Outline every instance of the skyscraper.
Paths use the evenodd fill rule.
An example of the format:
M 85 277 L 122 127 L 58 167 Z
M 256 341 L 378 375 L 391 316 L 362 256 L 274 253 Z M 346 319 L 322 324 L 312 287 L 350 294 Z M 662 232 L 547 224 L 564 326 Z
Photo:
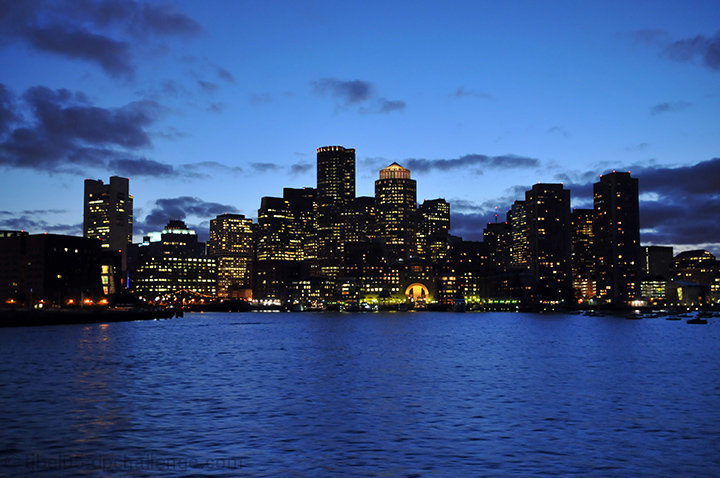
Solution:
M 418 207 L 419 219 L 420 222 L 417 233 L 417 238 L 418 252 L 420 256 L 435 263 L 445 260 L 448 256 L 449 247 L 448 240 L 450 225 L 450 204 L 444 199 L 440 198 L 432 200 L 426 200 Z
M 112 176 L 108 185 L 101 180 L 86 179 L 84 183 L 84 203 L 83 232 L 85 238 L 101 239 L 101 247 L 122 253 L 121 266 L 124 272 L 127 267 L 127 253 L 128 245 L 132 242 L 133 220 L 133 198 L 129 193 L 129 179 L 120 177 Z
M 384 239 L 389 250 L 400 257 L 408 257 L 417 253 L 416 234 L 417 226 L 416 181 L 411 178 L 410 171 L 396 163 L 393 163 L 379 172 L 379 179 L 375 181 L 375 190 L 377 229 L 377 237 Z
M 208 255 L 215 258 L 217 262 L 217 293 L 219 297 L 228 298 L 251 298 L 253 262 L 253 241 L 252 220 L 240 214 L 223 214 L 210 221 L 210 236 L 208 244 Z
M 346 204 L 355 198 L 355 149 L 338 146 L 326 146 L 317 148 L 317 193 L 319 205 L 334 204 Z
M 555 305 L 569 300 L 572 296 L 572 288 L 570 262 L 570 191 L 565 189 L 562 184 L 546 184 L 540 183 L 534 185 L 531 190 L 527 191 L 525 199 L 528 219 L 530 270 L 533 274 L 535 299 L 539 305 Z
M 355 199 L 355 149 L 338 146 L 325 146 L 317 149 L 317 215 L 316 230 L 313 234 L 317 253 L 310 266 L 313 275 L 335 280 L 339 276 L 342 266 L 343 248 L 347 240 L 349 226 L 342 212 Z
M 572 213 L 571 258 L 571 263 L 573 287 L 576 299 L 580 302 L 584 302 L 595 297 L 594 262 L 594 237 L 593 233 L 594 215 L 594 209 L 574 209 Z
M 594 228 L 596 285 L 598 299 L 616 305 L 625 305 L 639 296 L 641 258 L 639 232 L 639 213 L 638 180 L 631 177 L 629 172 L 615 172 L 601 176 L 600 181 L 594 184 L 594 198 L 595 220 Z

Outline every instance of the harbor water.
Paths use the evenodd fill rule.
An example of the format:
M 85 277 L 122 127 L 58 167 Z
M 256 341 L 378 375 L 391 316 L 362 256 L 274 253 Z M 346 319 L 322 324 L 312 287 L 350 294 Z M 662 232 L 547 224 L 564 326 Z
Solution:
M 597 476 L 717 476 L 720 471 L 720 318 L 711 318 L 706 326 L 663 319 L 626 320 L 622 317 L 516 313 L 254 313 L 190 313 L 179 319 L 98 324 L 7 328 L 0 330 L 0 476 L 516 476 L 520 475 Z

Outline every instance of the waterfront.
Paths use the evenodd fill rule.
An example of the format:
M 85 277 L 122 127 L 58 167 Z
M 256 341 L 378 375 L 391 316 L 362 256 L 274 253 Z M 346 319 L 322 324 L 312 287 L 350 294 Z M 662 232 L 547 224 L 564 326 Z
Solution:
M 709 476 L 720 470 L 720 323 L 716 317 L 703 327 L 662 319 L 630 320 L 614 317 L 553 314 L 461 313 L 349 313 L 193 313 L 176 320 L 3 329 L 0 334 L 0 419 L 4 428 L 0 444 L 0 476 L 17 476 L 38 471 L 63 476 L 147 475 L 288 476 L 433 476 L 484 475 Z

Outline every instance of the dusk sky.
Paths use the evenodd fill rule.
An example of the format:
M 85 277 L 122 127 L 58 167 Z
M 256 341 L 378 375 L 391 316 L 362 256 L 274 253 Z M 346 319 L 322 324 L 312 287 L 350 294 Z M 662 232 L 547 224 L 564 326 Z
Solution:
M 718 1 L 639 1 L 301 2 L 188 1 L 178 2 L 0 0 L 0 228 L 82 235 L 83 180 L 127 176 L 135 203 L 135 239 L 162 229 L 169 219 L 183 219 L 206 238 L 209 220 L 224 212 L 238 212 L 256 219 L 261 196 L 281 196 L 283 187 L 315 187 L 315 151 L 318 146 L 337 145 L 357 148 L 357 195 L 373 195 L 379 169 L 395 161 L 410 169 L 418 185 L 418 201 L 442 197 L 451 202 L 453 234 L 477 240 L 497 209 L 502 221 L 508 207 L 536 182 L 562 182 L 571 189 L 573 207 L 592 207 L 592 183 L 611 170 L 628 170 L 640 180 L 642 244 L 676 245 L 676 251 L 702 247 L 720 255 L 720 11 Z

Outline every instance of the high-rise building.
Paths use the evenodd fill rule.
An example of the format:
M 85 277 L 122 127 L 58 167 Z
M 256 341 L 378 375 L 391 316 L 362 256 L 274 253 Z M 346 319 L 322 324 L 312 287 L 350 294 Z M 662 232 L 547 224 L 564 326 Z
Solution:
M 641 266 L 643 276 L 653 277 L 666 280 L 670 278 L 671 268 L 673 261 L 674 255 L 672 246 L 643 246 L 641 249 Z
M 355 198 L 355 149 L 338 146 L 325 146 L 317 149 L 317 204 L 316 227 L 314 234 L 317 254 L 314 260 L 310 260 L 310 268 L 313 275 L 329 279 L 336 279 L 340 274 L 342 268 L 343 246 L 347 242 L 348 230 L 352 228 L 347 222 L 347 216 L 343 216 L 343 211 Z
M 420 222 L 417 233 L 417 242 L 418 254 L 422 257 L 434 263 L 438 263 L 446 260 L 448 256 L 449 246 L 448 240 L 450 227 L 450 204 L 444 199 L 441 198 L 432 200 L 425 200 L 418 208 L 418 213 Z
M 379 179 L 375 181 L 375 193 L 377 221 L 377 237 L 385 240 L 388 250 L 399 257 L 406 258 L 417 254 L 416 236 L 417 224 L 416 181 L 411 178 L 410 171 L 396 163 L 393 163 L 379 172 Z
M 530 251 L 528 222 L 526 201 L 522 200 L 515 200 L 508 214 L 508 222 L 510 225 L 511 242 L 510 251 L 510 269 L 515 270 L 528 270 L 530 266 Z
M 317 148 L 317 197 L 319 205 L 336 204 L 346 204 L 355 198 L 355 149 L 338 146 L 326 146 Z
M 210 221 L 210 236 L 208 244 L 208 255 L 215 258 L 217 262 L 217 296 L 224 298 L 251 298 L 253 257 L 254 252 L 252 220 L 241 214 L 223 214 Z
M 578 302 L 585 302 L 591 299 L 595 296 L 594 266 L 594 238 L 593 234 L 594 214 L 594 209 L 578 209 L 572 210 L 571 255 L 572 283 L 576 298 Z
M 108 185 L 101 180 L 86 179 L 84 183 L 84 202 L 83 233 L 84 237 L 101 240 L 101 247 L 122 252 L 122 268 L 125 272 L 127 265 L 127 253 L 128 245 L 132 242 L 133 226 L 133 198 L 129 193 L 129 179 L 120 177 L 112 176 Z
M 526 203 L 529 235 L 530 267 L 534 282 L 534 296 L 538 305 L 555 305 L 572 299 L 572 287 L 570 261 L 571 248 L 570 243 L 570 191 L 565 189 L 562 184 L 550 184 L 538 183 L 526 192 Z
M 594 226 L 596 289 L 598 298 L 604 302 L 622 306 L 639 297 L 640 293 L 640 273 L 641 257 L 640 246 L 638 180 L 631 177 L 629 172 L 615 172 L 601 176 L 600 182 L 594 184 L 594 198 L 595 220 Z

